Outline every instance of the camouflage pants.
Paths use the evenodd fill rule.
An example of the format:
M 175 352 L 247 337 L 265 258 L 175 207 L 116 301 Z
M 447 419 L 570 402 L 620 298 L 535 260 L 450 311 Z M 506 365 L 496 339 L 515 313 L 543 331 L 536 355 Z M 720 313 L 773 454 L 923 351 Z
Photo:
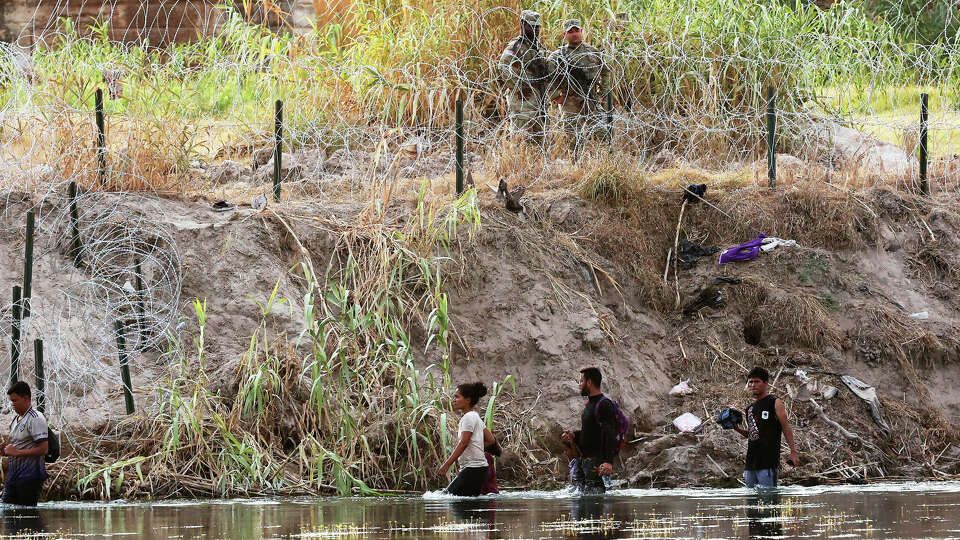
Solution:
M 538 145 L 542 147 L 547 125 L 547 115 L 542 99 L 538 96 L 527 99 L 515 94 L 510 94 L 507 98 L 507 107 L 512 136 L 521 136 L 527 142 Z
M 567 99 L 561 107 L 561 114 L 560 125 L 567 138 L 567 142 L 570 150 L 575 156 L 579 156 L 590 139 L 600 135 L 605 132 L 605 116 L 594 103 L 585 103 L 581 100 Z

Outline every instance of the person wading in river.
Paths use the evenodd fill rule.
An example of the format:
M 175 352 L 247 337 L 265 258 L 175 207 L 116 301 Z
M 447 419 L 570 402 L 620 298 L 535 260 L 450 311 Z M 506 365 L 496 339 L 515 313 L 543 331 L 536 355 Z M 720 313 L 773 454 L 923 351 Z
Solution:
M 781 440 L 781 433 L 786 437 L 790 452 L 787 463 L 794 466 L 798 465 L 799 457 L 795 447 L 794 435 L 782 400 L 769 394 L 769 372 L 765 369 L 755 366 L 747 376 L 748 389 L 757 400 L 746 409 L 746 428 L 739 424 L 733 428 L 748 439 L 744 476 L 747 487 L 756 487 L 771 488 L 777 486 Z
M 458 442 L 451 455 L 440 467 L 437 472 L 438 476 L 445 477 L 454 460 L 459 462 L 460 470 L 458 474 L 444 491 L 450 494 L 460 496 L 480 496 L 489 476 L 488 462 L 484 452 L 484 447 L 494 445 L 496 440 L 479 415 L 474 409 L 480 398 L 487 394 L 486 386 L 482 382 L 470 383 L 459 384 L 452 403 L 454 409 L 463 414 L 458 427 Z
M 582 370 L 579 383 L 581 395 L 589 398 L 581 415 L 581 428 L 580 432 L 565 431 L 561 437 L 568 448 L 568 457 L 578 456 L 571 460 L 571 481 L 576 489 L 586 494 L 603 494 L 606 488 L 603 477 L 611 474 L 613 470 L 612 462 L 617 451 L 617 409 L 613 402 L 601 392 L 602 375 L 599 369 L 591 367 Z
M 45 457 L 48 451 L 48 427 L 44 416 L 33 408 L 31 402 L 31 389 L 27 383 L 20 381 L 13 384 L 7 392 L 16 416 L 11 423 L 9 441 L 3 448 L 3 454 L 8 457 L 9 466 L 3 491 L 2 503 L 26 506 L 37 506 L 43 481 L 48 477 L 45 465 Z

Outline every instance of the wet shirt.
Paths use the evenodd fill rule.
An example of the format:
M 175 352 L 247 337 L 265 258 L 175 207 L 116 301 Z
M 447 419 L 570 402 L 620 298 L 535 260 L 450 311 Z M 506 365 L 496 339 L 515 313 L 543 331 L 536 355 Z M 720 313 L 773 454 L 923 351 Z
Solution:
M 29 450 L 48 439 L 48 430 L 47 423 L 43 415 L 31 407 L 27 410 L 23 416 L 17 416 L 11 423 L 9 441 L 18 450 Z M 6 480 L 6 485 L 16 485 L 37 479 L 44 480 L 48 477 L 45 466 L 44 455 L 38 456 L 14 456 L 8 457 L 9 467 Z
M 487 467 L 487 462 L 483 448 L 483 441 L 485 425 L 477 412 L 471 410 L 462 417 L 459 423 L 458 430 L 458 441 L 464 432 L 472 433 L 469 443 L 467 447 L 457 460 L 461 468 L 472 467 Z
M 581 415 L 581 430 L 577 443 L 580 453 L 585 457 L 599 459 L 601 463 L 612 463 L 616 448 L 616 420 L 614 407 L 610 399 L 606 399 L 602 393 L 589 398 Z
M 776 414 L 775 406 L 776 396 L 768 395 L 750 405 L 745 412 L 748 435 L 748 443 L 745 466 L 746 470 L 776 469 L 779 467 L 779 460 L 782 428 Z

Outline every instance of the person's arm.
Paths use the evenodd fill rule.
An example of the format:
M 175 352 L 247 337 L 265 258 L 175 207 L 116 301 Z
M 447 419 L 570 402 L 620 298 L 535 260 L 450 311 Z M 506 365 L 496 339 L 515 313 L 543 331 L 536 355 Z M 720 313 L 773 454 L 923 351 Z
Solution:
M 441 466 L 437 471 L 437 475 L 442 477 L 446 475 L 450 467 L 456 459 L 460 457 L 470 443 L 472 436 L 472 432 L 468 431 L 464 431 L 461 435 L 458 443 L 450 456 Z
M 507 46 L 501 55 L 497 65 L 498 71 L 506 87 L 510 89 L 517 89 L 523 80 L 522 73 L 523 69 L 519 57 L 515 54 L 514 49 L 516 46 L 515 41 L 511 41 Z
M 748 438 L 749 434 L 748 430 L 741 424 L 737 424 L 739 425 L 734 425 L 733 429 L 737 432 L 741 434 L 744 438 Z
M 485 447 L 489 446 L 496 442 L 496 439 L 492 433 L 488 428 L 484 427 L 483 434 L 483 443 Z
M 24 450 L 17 450 L 14 445 L 8 444 L 4 449 L 4 453 L 8 456 L 31 457 L 45 456 L 48 451 L 48 441 L 45 439 L 32 448 Z
M 786 413 L 785 406 L 782 400 L 778 398 L 775 402 L 775 411 L 781 426 L 782 431 L 787 441 L 790 452 L 788 459 L 794 467 L 799 464 L 799 456 L 796 450 L 794 434 Z

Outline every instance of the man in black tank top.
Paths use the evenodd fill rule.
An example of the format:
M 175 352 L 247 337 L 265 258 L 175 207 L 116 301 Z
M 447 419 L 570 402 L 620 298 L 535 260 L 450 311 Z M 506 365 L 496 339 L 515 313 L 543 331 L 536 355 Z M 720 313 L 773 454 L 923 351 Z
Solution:
M 747 375 L 747 384 L 756 401 L 747 408 L 745 416 L 746 426 L 735 426 L 735 430 L 748 439 L 744 476 L 747 487 L 776 487 L 778 475 L 781 439 L 781 434 L 785 435 L 790 451 L 787 463 L 795 466 L 799 459 L 795 447 L 794 437 L 782 400 L 769 394 L 769 373 L 764 368 L 756 367 Z

